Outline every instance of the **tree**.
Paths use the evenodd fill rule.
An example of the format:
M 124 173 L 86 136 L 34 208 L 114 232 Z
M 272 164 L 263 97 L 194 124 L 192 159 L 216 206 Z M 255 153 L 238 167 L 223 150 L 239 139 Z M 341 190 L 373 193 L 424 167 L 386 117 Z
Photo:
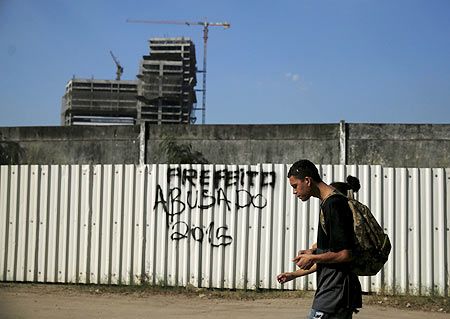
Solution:
M 22 156 L 24 152 L 23 150 L 18 143 L 14 142 L 0 142 L 0 165 L 10 165 L 19 164 L 20 157 Z
M 191 144 L 177 143 L 172 136 L 167 136 L 160 142 L 159 146 L 159 150 L 158 154 L 161 156 L 166 156 L 168 164 L 205 164 L 209 163 L 202 153 L 198 151 L 194 151 Z

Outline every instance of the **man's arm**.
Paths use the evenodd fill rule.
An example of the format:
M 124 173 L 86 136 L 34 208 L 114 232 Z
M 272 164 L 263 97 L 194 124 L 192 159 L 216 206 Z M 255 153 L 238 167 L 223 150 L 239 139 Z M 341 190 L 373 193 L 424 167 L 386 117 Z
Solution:
M 303 250 L 299 250 L 297 254 L 297 255 L 308 254 L 314 254 L 317 249 L 317 243 L 314 243 L 312 247 L 310 248 L 312 249 Z
M 314 265 L 309 269 L 307 270 L 299 269 L 293 272 L 288 272 L 282 273 L 277 276 L 277 281 L 282 284 L 283 284 L 296 278 L 310 274 L 316 271 L 316 265 Z M 311 249 L 303 250 L 299 250 L 298 252 L 298 256 L 305 254 L 314 254 L 317 248 L 317 243 L 314 243 Z
M 303 269 L 299 269 L 293 272 L 288 272 L 279 274 L 277 277 L 277 281 L 281 284 L 283 284 L 296 278 L 310 274 L 316 271 L 316 264 L 314 264 L 310 269 L 306 270 Z
M 293 259 L 295 263 L 302 269 L 306 270 L 311 268 L 315 264 L 330 264 L 351 262 L 352 258 L 352 253 L 351 249 L 354 245 L 353 238 L 353 216 L 346 199 L 335 196 L 325 202 L 326 207 L 323 207 L 323 211 L 328 231 L 329 242 L 330 244 L 329 251 L 325 253 L 316 255 L 302 254 Z
M 341 263 L 350 262 L 352 259 L 352 252 L 349 248 L 345 250 L 342 250 L 338 252 L 327 252 L 322 254 L 314 255 L 306 254 L 302 254 L 294 258 L 293 260 L 301 270 L 306 270 L 310 269 L 314 265 L 318 263 L 322 264 L 326 264 Z

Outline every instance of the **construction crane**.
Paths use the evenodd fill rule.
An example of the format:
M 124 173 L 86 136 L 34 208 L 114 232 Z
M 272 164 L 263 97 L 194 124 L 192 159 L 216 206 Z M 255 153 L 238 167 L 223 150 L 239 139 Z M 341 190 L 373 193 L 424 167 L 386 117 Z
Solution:
M 114 55 L 112 51 L 110 51 L 110 53 L 117 67 L 116 78 L 116 80 L 120 80 L 121 76 L 122 75 L 124 70 L 122 66 L 121 66 L 119 62 Z
M 137 20 L 127 19 L 126 22 L 139 23 L 167 24 L 171 24 L 188 25 L 186 26 L 194 25 L 198 25 L 203 26 L 204 51 L 203 60 L 203 70 L 197 72 L 203 73 L 203 86 L 201 90 L 196 90 L 202 92 L 202 108 L 196 108 L 196 110 L 202 110 L 202 124 L 205 124 L 206 116 L 205 117 L 206 109 L 206 70 L 207 52 L 207 48 L 208 30 L 210 26 L 223 26 L 225 29 L 230 28 L 230 23 L 225 22 L 223 23 L 208 22 L 206 16 L 203 22 L 183 22 L 177 21 L 155 20 Z

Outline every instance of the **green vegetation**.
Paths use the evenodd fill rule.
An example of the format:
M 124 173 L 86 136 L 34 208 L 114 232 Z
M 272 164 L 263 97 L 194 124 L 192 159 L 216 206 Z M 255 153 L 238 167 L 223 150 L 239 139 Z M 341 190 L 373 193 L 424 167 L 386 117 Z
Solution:
M 18 143 L 14 142 L 0 142 L 0 165 L 10 165 L 19 164 L 20 157 L 22 156 L 24 152 L 22 148 L 20 147 Z
M 202 153 L 192 149 L 192 145 L 188 143 L 177 143 L 173 136 L 167 136 L 160 142 L 159 147 L 158 156 L 165 156 L 168 164 L 205 164 L 209 163 L 204 157 Z

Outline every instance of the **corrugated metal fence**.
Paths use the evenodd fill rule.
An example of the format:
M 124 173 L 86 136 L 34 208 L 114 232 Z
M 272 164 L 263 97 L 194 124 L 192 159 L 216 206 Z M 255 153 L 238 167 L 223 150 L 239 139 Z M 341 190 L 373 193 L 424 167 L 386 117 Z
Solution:
M 318 223 L 319 200 L 313 199 L 304 203 L 294 197 L 286 177 L 289 166 L 281 164 L 256 165 L 108 165 L 0 166 L 0 281 L 118 284 L 129 284 L 147 281 L 157 284 L 222 288 L 281 289 L 275 278 L 279 272 L 296 270 L 291 260 L 298 250 L 310 247 L 315 242 Z M 348 174 L 359 177 L 362 187 L 358 195 L 360 201 L 368 205 L 391 238 L 393 250 L 384 270 L 375 277 L 361 277 L 363 291 L 377 291 L 386 287 L 392 291 L 427 294 L 433 291 L 447 296 L 449 289 L 449 198 L 450 169 L 386 168 L 379 166 L 364 166 L 322 165 L 320 169 L 325 182 L 344 181 Z M 298 279 L 285 285 L 289 289 L 315 289 L 315 275 Z

